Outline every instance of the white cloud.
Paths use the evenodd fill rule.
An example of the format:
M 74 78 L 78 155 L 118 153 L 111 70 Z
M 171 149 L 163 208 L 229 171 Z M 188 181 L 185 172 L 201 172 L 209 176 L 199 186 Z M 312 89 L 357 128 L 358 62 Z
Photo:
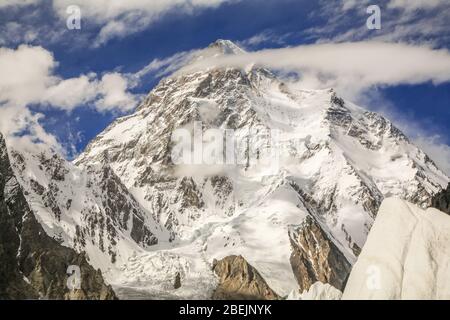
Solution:
M 82 16 L 92 22 L 101 26 L 100 32 L 94 45 L 101 45 L 115 37 L 122 37 L 140 31 L 144 29 L 170 11 L 175 10 L 179 13 L 191 14 L 206 8 L 214 8 L 226 2 L 239 0 L 192 0 L 188 1 L 182 0 L 98 0 L 94 1 L 90 0 L 53 0 L 53 7 L 62 19 L 67 18 L 66 9 L 69 5 L 77 5 L 81 8 Z
M 282 35 L 274 33 L 274 32 L 270 30 L 266 30 L 264 31 L 259 33 L 249 38 L 239 42 L 238 44 L 248 48 L 249 47 L 255 47 L 259 45 L 264 44 L 271 43 L 280 45 L 284 44 L 285 39 L 292 33 L 287 33 Z
M 16 50 L 5 48 L 0 48 L 0 70 L 3 70 L 0 74 L 0 102 L 9 102 L 13 104 L 22 105 L 37 101 L 40 99 L 43 93 L 47 88 L 55 83 L 56 79 L 51 75 L 56 65 L 52 54 L 41 47 L 31 47 L 23 45 Z
M 237 55 L 233 55 L 205 58 L 182 68 L 179 72 L 188 72 L 206 68 L 231 66 L 244 68 L 252 63 L 283 71 L 298 72 L 301 77 L 301 84 L 315 88 L 335 87 L 347 97 L 353 97 L 373 86 L 385 86 L 403 84 L 416 84 L 431 81 L 436 84 L 450 81 L 450 53 L 446 50 L 435 50 L 428 47 L 378 42 L 364 41 L 362 42 L 327 44 L 315 44 L 288 48 L 264 50 Z
M 44 91 L 40 100 L 46 104 L 53 105 L 63 109 L 70 110 L 79 105 L 83 104 L 87 104 L 93 100 L 94 100 L 97 95 L 97 86 L 95 78 L 95 75 L 81 75 L 80 77 L 63 80 L 54 85 L 49 87 Z
M 127 92 L 128 86 L 128 80 L 118 73 L 109 73 L 104 75 L 99 83 L 98 88 L 98 92 L 103 96 L 96 103 L 97 110 L 104 111 L 115 109 L 119 105 L 123 111 L 127 111 L 132 109 L 137 105 L 137 100 L 135 96 Z
M 58 64 L 51 53 L 43 48 L 23 45 L 14 50 L 6 48 L 0 48 L 0 71 L 0 102 L 4 104 L 22 106 L 33 104 L 42 104 L 65 110 L 71 110 L 81 105 L 93 105 L 100 111 L 116 109 L 123 111 L 127 111 L 133 108 L 137 102 L 136 97 L 128 91 L 132 84 L 126 77 L 118 73 L 107 73 L 100 79 L 93 73 L 73 78 L 63 79 L 54 74 L 54 69 Z
M 36 4 L 42 0 L 3 0 L 1 1 L 0 2 L 0 9 L 5 7 L 16 6 L 24 6 L 34 4 Z
M 44 119 L 44 114 L 31 112 L 28 106 L 34 104 L 70 111 L 81 105 L 89 105 L 94 107 L 100 112 L 117 110 L 128 111 L 135 107 L 137 103 L 137 97 L 129 92 L 132 82 L 128 77 L 115 72 L 105 74 L 100 78 L 94 73 L 72 78 L 64 79 L 54 74 L 55 69 L 58 64 L 51 53 L 43 48 L 21 45 L 16 49 L 0 48 L 0 108 L 0 130 L 7 139 L 8 143 L 27 148 L 35 148 L 35 144 L 43 144 L 63 154 L 75 152 L 71 150 L 65 150 L 53 135 L 46 132 L 41 123 Z
M 304 36 L 313 39 L 317 42 L 336 42 L 359 41 L 368 39 L 382 41 L 417 43 L 427 43 L 437 47 L 444 45 L 450 37 L 450 30 L 447 25 L 450 18 L 450 1 L 446 0 L 380 0 L 375 3 L 368 0 L 339 0 L 336 5 L 330 5 L 328 1 L 321 1 L 319 8 L 310 15 L 314 18 L 318 18 L 324 22 L 304 31 Z M 366 20 L 369 16 L 366 12 L 366 8 L 373 3 L 381 7 L 381 30 L 369 30 L 366 26 Z
M 39 122 L 44 116 L 39 113 L 33 113 L 27 108 L 23 106 L 0 105 L 0 131 L 4 136 L 8 144 L 13 146 L 16 148 L 38 148 L 38 144 L 43 144 L 63 154 L 66 154 L 64 150 L 58 142 L 55 136 L 46 132 Z M 21 133 L 26 132 L 27 134 L 18 136 L 17 134 Z
M 443 5 L 448 4 L 448 0 L 390 0 L 388 4 L 388 7 L 393 8 L 398 8 L 403 9 L 409 11 L 420 9 L 431 9 L 436 8 Z
M 199 51 L 193 50 L 189 51 L 180 52 L 166 58 L 162 59 L 157 58 L 153 60 L 143 68 L 134 74 L 133 76 L 138 82 L 140 78 L 142 78 L 149 74 L 153 74 L 157 77 L 161 77 L 169 74 L 174 72 L 179 69 L 185 65 L 194 58 L 194 55 Z

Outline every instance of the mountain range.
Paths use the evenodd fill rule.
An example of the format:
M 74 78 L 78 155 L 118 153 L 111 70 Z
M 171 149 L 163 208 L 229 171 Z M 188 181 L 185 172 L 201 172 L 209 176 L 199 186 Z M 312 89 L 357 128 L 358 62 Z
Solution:
M 117 119 L 98 135 L 74 161 L 69 161 L 55 151 L 44 146 L 34 147 L 1 143 L 1 231 L 0 255 L 9 263 L 1 267 L 0 298 L 73 298 L 65 285 L 68 265 L 81 265 L 82 288 L 74 298 L 139 298 L 168 299 L 203 298 L 276 299 L 309 289 L 318 281 L 329 284 L 342 291 L 372 227 L 383 199 L 393 197 L 404 199 L 422 208 L 439 205 L 448 211 L 448 195 L 444 191 L 450 180 L 431 159 L 386 118 L 343 99 L 334 89 L 314 90 L 298 89 L 282 80 L 276 73 L 261 66 L 251 65 L 246 68 L 225 67 L 176 73 L 162 80 L 147 96 L 133 113 Z M 173 132 L 180 128 L 194 135 L 194 123 L 200 123 L 202 133 L 210 129 L 229 130 L 242 141 L 239 152 L 245 160 L 231 165 L 182 165 L 173 163 Z M 195 56 L 197 60 L 207 56 L 242 55 L 247 53 L 229 40 L 218 40 Z M 278 153 L 276 160 L 267 152 L 266 135 L 277 130 L 276 148 Z

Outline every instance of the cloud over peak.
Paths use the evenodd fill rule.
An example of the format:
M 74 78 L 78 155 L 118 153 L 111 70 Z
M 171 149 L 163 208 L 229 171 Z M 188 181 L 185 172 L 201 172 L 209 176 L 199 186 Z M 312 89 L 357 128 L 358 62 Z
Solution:
M 318 88 L 335 87 L 351 96 L 374 86 L 387 86 L 403 84 L 417 84 L 430 81 L 436 84 L 450 81 L 450 51 L 443 49 L 439 50 L 428 47 L 407 44 L 372 41 L 363 41 L 359 42 L 333 43 L 316 44 L 277 49 L 270 49 L 234 55 L 216 56 L 198 60 L 182 68 L 179 72 L 190 72 L 203 69 L 221 67 L 237 67 L 242 68 L 254 64 L 282 71 L 297 72 L 304 86 L 313 89 Z M 426 64 L 420 62 L 426 60 Z

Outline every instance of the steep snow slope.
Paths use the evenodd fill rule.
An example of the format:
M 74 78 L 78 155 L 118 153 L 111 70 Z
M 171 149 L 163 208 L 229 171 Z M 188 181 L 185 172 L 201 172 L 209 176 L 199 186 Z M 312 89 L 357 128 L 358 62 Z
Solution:
M 50 152 L 23 150 L 12 151 L 13 167 L 27 193 L 27 200 L 48 234 L 60 237 L 64 243 L 86 253 L 93 265 L 102 268 L 107 278 L 124 296 L 159 297 L 209 297 L 217 280 L 211 271 L 213 259 L 240 254 L 254 267 L 277 294 L 285 296 L 293 290 L 306 290 L 316 280 L 334 278 L 340 283 L 364 243 L 382 199 L 387 196 L 398 196 L 423 206 L 429 205 L 432 197 L 450 181 L 421 150 L 416 147 L 386 119 L 343 100 L 332 90 L 294 90 L 265 68 L 250 66 L 244 70 L 232 68 L 214 69 L 175 75 L 163 80 L 156 86 L 133 114 L 118 119 L 93 140 L 73 165 Z M 240 156 L 238 165 L 175 165 L 172 160 L 174 130 L 182 128 L 193 134 L 196 121 L 201 123 L 203 133 L 209 128 L 234 130 L 236 154 Z M 201 60 L 205 55 L 242 54 L 246 53 L 229 41 L 221 40 L 194 57 Z M 302 252 L 315 243 L 302 243 L 318 236 L 318 251 L 327 251 L 317 261 Z M 291 260 L 295 253 L 297 266 L 320 266 L 314 277 L 301 270 L 292 270 Z M 306 217 L 313 218 L 314 224 L 304 224 Z M 274 133 L 276 129 L 277 140 L 267 139 Z M 314 231 L 304 229 L 314 225 Z
M 423 210 L 418 207 L 400 199 L 389 198 L 384 201 L 380 209 L 362 252 L 353 268 L 342 298 L 345 299 L 450 299 L 450 217 L 444 213 L 433 208 Z

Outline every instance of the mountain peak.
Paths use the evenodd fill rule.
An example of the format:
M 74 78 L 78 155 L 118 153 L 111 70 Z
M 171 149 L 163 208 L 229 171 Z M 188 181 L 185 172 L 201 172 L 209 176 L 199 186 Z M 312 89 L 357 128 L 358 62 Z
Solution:
M 208 48 L 215 48 L 219 49 L 222 53 L 227 55 L 230 54 L 240 54 L 245 53 L 245 50 L 244 50 L 237 45 L 232 41 L 230 40 L 219 39 L 209 45 Z

